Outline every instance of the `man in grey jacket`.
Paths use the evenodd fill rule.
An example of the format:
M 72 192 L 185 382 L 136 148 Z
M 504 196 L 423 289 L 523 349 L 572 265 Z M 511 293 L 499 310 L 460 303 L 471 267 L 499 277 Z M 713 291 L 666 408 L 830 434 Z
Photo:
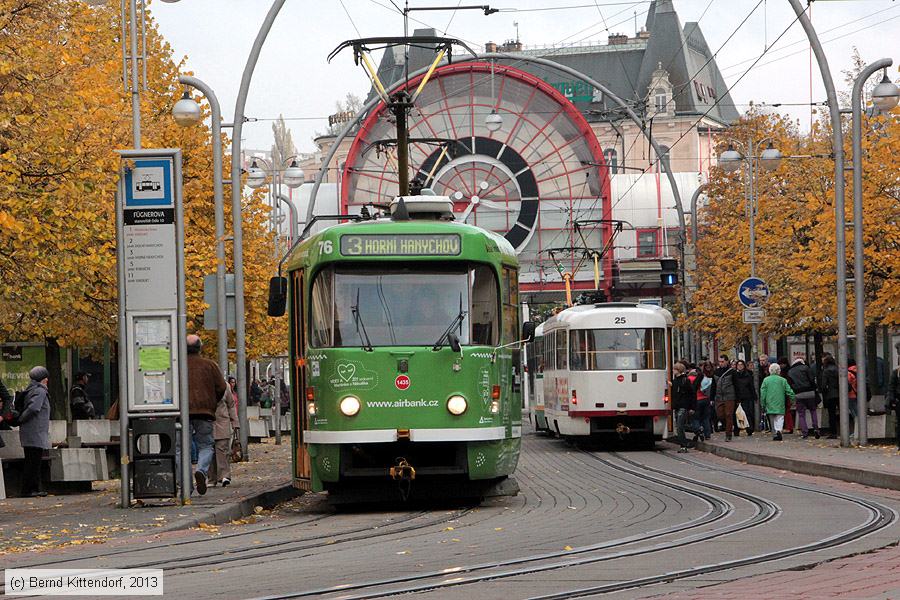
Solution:
M 29 371 L 30 382 L 25 391 L 25 397 L 22 412 L 19 417 L 19 430 L 20 442 L 24 451 L 24 465 L 21 495 L 29 497 L 38 497 L 48 495 L 42 488 L 41 471 L 43 454 L 49 447 L 50 401 L 48 389 L 49 373 L 44 366 L 36 366 Z

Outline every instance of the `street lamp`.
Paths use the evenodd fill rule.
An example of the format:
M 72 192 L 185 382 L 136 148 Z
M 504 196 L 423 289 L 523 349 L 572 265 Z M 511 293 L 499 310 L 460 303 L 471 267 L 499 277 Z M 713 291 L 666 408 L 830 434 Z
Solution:
M 488 130 L 492 133 L 498 131 L 502 127 L 503 123 L 503 119 L 501 115 L 494 108 L 485 118 L 485 125 Z
M 725 171 L 731 173 L 738 171 L 742 166 L 747 165 L 747 177 L 745 188 L 749 206 L 750 256 L 751 277 L 756 277 L 755 246 L 755 215 L 756 211 L 755 182 L 757 174 L 757 164 L 761 165 L 766 171 L 772 171 L 778 168 L 783 157 L 780 151 L 773 147 L 772 141 L 767 139 L 754 143 L 753 139 L 748 140 L 743 153 L 735 149 L 735 145 L 742 147 L 739 143 L 729 141 L 728 148 L 719 157 L 719 166 Z M 753 365 L 754 382 L 758 390 L 759 385 L 758 352 L 758 327 L 757 323 L 751 323 L 751 361 Z M 754 419 L 759 418 L 759 402 L 757 398 Z M 767 148 L 760 154 L 759 149 L 764 142 L 768 142 Z
M 898 101 L 900 101 L 900 89 L 889 79 L 885 68 L 883 79 L 872 91 L 872 99 L 873 103 L 880 111 L 885 112 L 889 111 L 898 105 Z
M 210 104 L 213 153 L 213 170 L 216 268 L 216 322 L 218 365 L 224 376 L 228 374 L 228 342 L 226 305 L 225 224 L 222 172 L 223 154 L 221 131 L 221 113 L 219 103 L 215 94 L 209 86 L 197 78 L 188 76 L 179 76 L 179 83 L 196 89 L 204 95 Z M 191 97 L 186 88 L 182 97 L 174 106 L 172 110 L 173 119 L 179 126 L 188 127 L 200 122 L 202 114 L 200 107 Z
M 863 85 L 868 78 L 879 69 L 884 69 L 884 78 L 872 91 L 872 102 L 879 110 L 888 111 L 895 107 L 900 99 L 900 91 L 887 77 L 886 68 L 892 65 L 892 59 L 881 59 L 865 67 L 854 81 L 852 93 L 852 144 L 853 192 L 854 261 L 855 331 L 855 350 L 857 371 L 856 376 L 856 386 L 858 409 L 858 441 L 861 446 L 867 445 L 867 392 L 865 350 L 865 311 L 863 222 L 861 121 Z M 844 444 L 842 427 L 842 446 Z
M 198 103 L 194 101 L 189 92 L 185 90 L 181 99 L 173 106 L 172 113 L 173 118 L 178 125 L 185 127 L 191 126 L 199 122 L 202 117 L 202 112 Z
M 291 189 L 296 189 L 304 183 L 304 173 L 297 163 L 296 159 L 292 159 L 290 166 L 284 171 L 283 178 L 284 183 Z

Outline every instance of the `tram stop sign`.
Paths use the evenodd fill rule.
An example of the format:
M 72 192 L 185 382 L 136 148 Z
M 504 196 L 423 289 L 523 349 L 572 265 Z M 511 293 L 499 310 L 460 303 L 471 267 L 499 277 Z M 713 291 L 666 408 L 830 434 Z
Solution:
M 738 288 L 738 297 L 740 302 L 744 307 L 751 308 L 758 308 L 764 305 L 770 296 L 770 291 L 766 282 L 759 278 L 753 276 L 742 281 Z

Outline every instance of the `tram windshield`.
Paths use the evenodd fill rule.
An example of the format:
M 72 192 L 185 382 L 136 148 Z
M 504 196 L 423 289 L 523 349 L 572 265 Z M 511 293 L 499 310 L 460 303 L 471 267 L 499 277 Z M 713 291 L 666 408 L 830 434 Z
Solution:
M 499 336 L 498 291 L 496 277 L 490 267 L 461 265 L 437 270 L 434 265 L 424 264 L 407 268 L 385 269 L 383 264 L 376 266 L 345 266 L 325 269 L 317 276 L 312 289 L 311 306 L 311 344 L 318 347 L 434 346 L 450 326 L 462 345 L 495 345 Z
M 626 370 L 662 370 L 666 368 L 665 353 L 665 328 L 650 328 L 644 329 L 631 328 L 627 329 L 612 329 L 570 330 L 570 370 L 581 371 Z

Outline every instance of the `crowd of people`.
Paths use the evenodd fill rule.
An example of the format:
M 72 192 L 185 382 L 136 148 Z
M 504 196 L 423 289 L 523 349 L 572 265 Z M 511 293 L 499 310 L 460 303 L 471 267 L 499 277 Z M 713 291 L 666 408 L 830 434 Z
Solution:
M 704 358 L 696 365 L 682 358 L 673 367 L 672 400 L 677 440 L 683 453 L 699 441 L 711 439 L 714 432 L 723 432 L 726 443 L 743 432 L 750 437 L 757 431 L 771 432 L 774 441 L 782 441 L 784 434 L 792 434 L 797 428 L 804 439 L 812 436 L 817 439 L 822 435 L 818 418 L 818 407 L 822 404 L 828 415 L 829 439 L 836 439 L 839 422 L 838 400 L 839 396 L 838 368 L 833 354 L 825 353 L 818 373 L 801 357 L 795 357 L 791 364 L 784 357 L 770 364 L 768 356 L 761 355 L 757 365 L 758 379 L 754 380 L 753 365 L 724 355 L 719 356 L 717 366 Z M 850 402 L 849 427 L 853 431 L 857 414 L 857 384 L 855 363 L 851 358 L 848 368 L 849 398 Z M 886 410 L 900 412 L 900 368 L 893 371 L 886 395 Z M 900 447 L 900 414 L 898 414 L 897 436 Z M 756 416 L 757 398 L 761 415 Z

